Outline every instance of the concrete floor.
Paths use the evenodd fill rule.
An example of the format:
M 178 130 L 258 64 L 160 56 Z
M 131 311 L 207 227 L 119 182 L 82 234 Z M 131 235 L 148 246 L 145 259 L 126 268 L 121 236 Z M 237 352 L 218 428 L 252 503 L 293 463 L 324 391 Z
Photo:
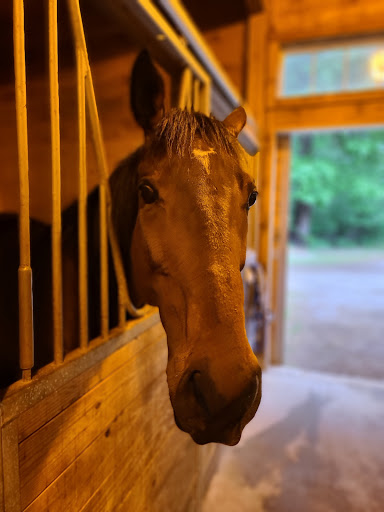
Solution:
M 223 447 L 218 470 L 214 476 L 204 502 L 203 512 L 383 512 L 384 505 L 384 382 L 364 379 L 339 377 L 285 367 L 274 367 L 265 372 L 263 386 L 263 399 L 257 415 L 245 429 L 241 442 L 235 447 Z

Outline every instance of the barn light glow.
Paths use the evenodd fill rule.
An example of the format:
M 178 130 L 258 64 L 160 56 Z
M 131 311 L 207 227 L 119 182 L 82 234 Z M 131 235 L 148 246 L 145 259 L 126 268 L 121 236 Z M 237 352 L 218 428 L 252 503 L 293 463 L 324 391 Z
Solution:
M 384 82 L 384 50 L 379 50 L 373 54 L 370 60 L 370 67 L 371 77 L 377 82 Z

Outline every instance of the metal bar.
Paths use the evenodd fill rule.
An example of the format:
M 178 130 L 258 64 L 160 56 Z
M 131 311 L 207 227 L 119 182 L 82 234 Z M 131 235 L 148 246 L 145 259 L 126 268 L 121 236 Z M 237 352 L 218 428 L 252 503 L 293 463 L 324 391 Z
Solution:
M 211 109 L 211 82 L 207 83 L 205 83 L 201 84 L 201 91 L 200 110 L 201 112 L 207 115 L 210 115 Z
M 139 17 L 141 22 L 145 24 L 147 30 L 153 32 L 162 34 L 165 38 L 162 45 L 167 47 L 170 53 L 177 57 L 180 63 L 185 63 L 202 82 L 206 83 L 210 82 L 210 77 L 198 61 L 189 50 L 183 39 L 178 34 L 160 12 L 151 0 L 137 0 L 133 2 L 130 0 L 123 0 L 126 11 L 129 11 L 129 15 L 135 17 Z
M 85 98 L 85 87 L 86 69 L 83 52 L 79 47 L 76 50 L 78 113 L 79 159 L 79 180 L 78 185 L 79 189 L 78 212 L 78 246 L 79 268 L 79 328 L 80 348 L 86 349 L 88 342 L 88 273 L 87 250 L 87 173 L 86 150 L 86 121 Z
M 192 105 L 191 97 L 192 81 L 192 71 L 187 67 L 183 70 L 181 79 L 178 104 L 179 108 L 185 108 L 190 109 Z
M 83 53 L 86 70 L 85 90 L 90 122 L 93 142 L 100 176 L 99 197 L 100 219 L 100 297 L 101 319 L 101 334 L 103 338 L 107 338 L 109 327 L 109 309 L 108 286 L 108 248 L 107 225 L 107 211 L 109 200 L 107 196 L 108 178 L 107 162 L 95 97 L 92 78 L 89 63 L 79 4 L 79 0 L 68 0 L 68 4 L 70 13 L 75 40 L 76 48 L 80 49 Z
M 200 107 L 200 83 L 198 79 L 194 79 L 193 86 L 193 108 L 195 111 L 199 111 Z
M 29 195 L 28 137 L 27 130 L 27 110 L 26 87 L 24 30 L 24 7 L 23 0 L 14 0 L 14 6 L 13 20 L 15 84 L 18 150 L 19 170 L 20 205 L 19 228 L 20 262 L 18 271 L 19 285 L 19 329 L 20 363 L 24 380 L 31 380 L 31 370 L 34 364 L 33 316 L 32 299 L 32 273 L 30 262 Z
M 60 150 L 59 99 L 58 68 L 58 47 L 57 24 L 57 0 L 49 0 L 48 4 L 49 32 L 49 72 L 50 94 L 51 136 L 52 180 L 52 270 L 53 314 L 54 356 L 54 360 L 57 364 L 63 362 L 63 312 L 62 285 L 61 230 L 61 173 Z

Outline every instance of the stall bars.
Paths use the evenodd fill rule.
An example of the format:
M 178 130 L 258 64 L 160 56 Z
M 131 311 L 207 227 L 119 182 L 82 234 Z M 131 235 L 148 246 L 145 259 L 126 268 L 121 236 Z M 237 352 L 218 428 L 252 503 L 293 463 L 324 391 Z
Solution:
M 78 204 L 79 240 L 79 323 L 80 349 L 88 350 L 87 255 L 87 214 L 86 119 L 86 107 L 88 111 L 99 174 L 100 210 L 100 250 L 101 334 L 103 341 L 109 337 L 108 300 L 108 235 L 110 241 L 118 283 L 119 327 L 124 328 L 127 309 L 132 316 L 140 316 L 144 311 L 136 310 L 130 300 L 118 249 L 109 219 L 110 199 L 106 156 L 96 102 L 80 10 L 79 0 L 67 0 L 75 42 L 77 79 L 79 170 L 78 178 L 79 190 Z M 14 0 L 14 52 L 20 199 L 20 226 L 19 233 L 20 245 L 19 286 L 20 366 L 24 382 L 31 380 L 34 356 L 32 282 L 32 271 L 30 263 L 28 138 L 27 131 L 27 106 L 24 31 L 24 0 Z M 58 63 L 57 0 L 48 0 L 50 110 L 51 122 L 52 202 L 52 261 L 54 362 L 59 365 L 64 360 L 63 341 L 63 317 L 61 243 L 61 185 Z M 193 108 L 209 115 L 211 79 L 162 17 L 155 12 L 156 21 L 161 23 L 165 34 L 179 48 L 180 54 L 187 65 L 182 72 L 179 91 L 178 105 L 182 108 Z

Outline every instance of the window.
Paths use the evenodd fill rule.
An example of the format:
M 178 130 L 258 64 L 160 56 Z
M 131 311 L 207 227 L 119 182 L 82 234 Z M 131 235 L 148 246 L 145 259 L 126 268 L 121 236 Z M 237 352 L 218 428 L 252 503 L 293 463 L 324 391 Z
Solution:
M 322 46 L 305 47 L 285 50 L 283 54 L 282 77 L 280 92 L 281 97 L 305 96 L 310 95 L 384 88 L 384 39 L 375 41 L 355 42 Z

